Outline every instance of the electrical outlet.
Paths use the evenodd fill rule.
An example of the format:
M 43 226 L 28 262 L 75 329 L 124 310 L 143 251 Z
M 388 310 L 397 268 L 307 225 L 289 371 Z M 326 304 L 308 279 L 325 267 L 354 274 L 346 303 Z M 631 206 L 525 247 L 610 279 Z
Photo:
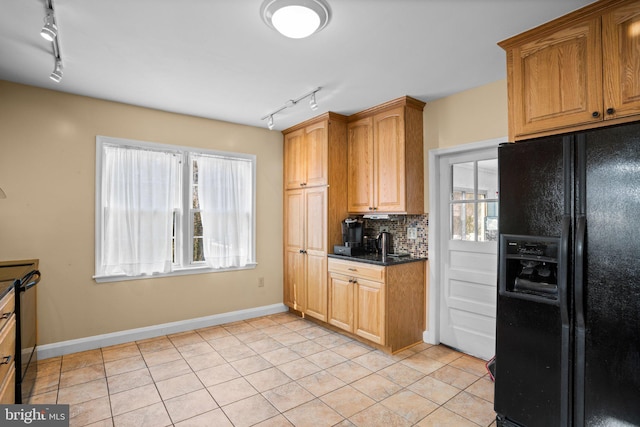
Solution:
M 381 226 L 379 230 L 381 232 L 387 232 L 389 231 L 389 227 L 387 226 Z
M 407 230 L 407 238 L 410 239 L 417 239 L 417 228 L 415 227 L 408 227 Z
M 259 277 L 258 280 L 258 287 L 264 287 L 264 277 Z

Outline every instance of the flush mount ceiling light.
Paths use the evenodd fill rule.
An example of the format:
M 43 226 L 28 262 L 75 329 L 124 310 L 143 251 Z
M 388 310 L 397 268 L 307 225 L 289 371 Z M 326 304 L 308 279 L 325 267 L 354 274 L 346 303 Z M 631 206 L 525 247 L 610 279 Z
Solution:
M 291 38 L 305 38 L 324 28 L 327 24 L 330 18 L 330 10 L 328 4 L 323 0 L 265 0 L 261 7 L 261 15 L 266 24 L 279 32 L 285 36 Z

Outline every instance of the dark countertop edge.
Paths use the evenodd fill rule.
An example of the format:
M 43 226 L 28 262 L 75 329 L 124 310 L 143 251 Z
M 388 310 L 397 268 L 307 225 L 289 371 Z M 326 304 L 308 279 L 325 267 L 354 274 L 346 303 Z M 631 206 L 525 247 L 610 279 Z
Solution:
M 22 273 L 23 275 L 27 273 L 31 270 L 38 268 L 39 260 L 37 259 L 29 259 L 25 260 L 0 261 L 0 268 L 5 267 L 16 267 L 23 266 L 25 267 Z M 0 299 L 4 298 L 14 287 L 14 281 L 21 278 L 22 276 L 13 278 L 4 278 L 0 283 Z
M 362 258 L 358 256 L 347 256 L 330 253 L 326 255 L 331 258 L 355 262 L 358 262 L 376 265 L 386 266 L 390 266 L 414 262 L 427 261 L 429 257 L 414 257 L 410 256 L 400 257 L 387 257 L 385 261 L 380 259 Z

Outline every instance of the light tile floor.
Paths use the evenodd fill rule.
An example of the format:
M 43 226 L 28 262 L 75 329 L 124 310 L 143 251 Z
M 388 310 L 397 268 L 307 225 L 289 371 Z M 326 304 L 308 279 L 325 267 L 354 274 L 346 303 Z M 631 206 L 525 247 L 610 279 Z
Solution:
M 493 406 L 493 384 L 486 373 L 483 361 L 441 346 L 421 344 L 392 356 L 288 313 L 269 316 L 47 359 L 39 361 L 34 394 L 29 403 L 70 403 L 70 425 L 99 427 L 226 426 L 456 426 L 495 426 Z

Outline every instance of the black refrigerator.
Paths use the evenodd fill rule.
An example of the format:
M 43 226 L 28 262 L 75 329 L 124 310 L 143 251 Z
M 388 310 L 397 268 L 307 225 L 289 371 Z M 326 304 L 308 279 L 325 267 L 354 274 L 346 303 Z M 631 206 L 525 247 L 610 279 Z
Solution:
M 499 149 L 499 253 L 494 404 L 499 426 L 640 426 L 640 123 L 624 125 L 501 145 Z

